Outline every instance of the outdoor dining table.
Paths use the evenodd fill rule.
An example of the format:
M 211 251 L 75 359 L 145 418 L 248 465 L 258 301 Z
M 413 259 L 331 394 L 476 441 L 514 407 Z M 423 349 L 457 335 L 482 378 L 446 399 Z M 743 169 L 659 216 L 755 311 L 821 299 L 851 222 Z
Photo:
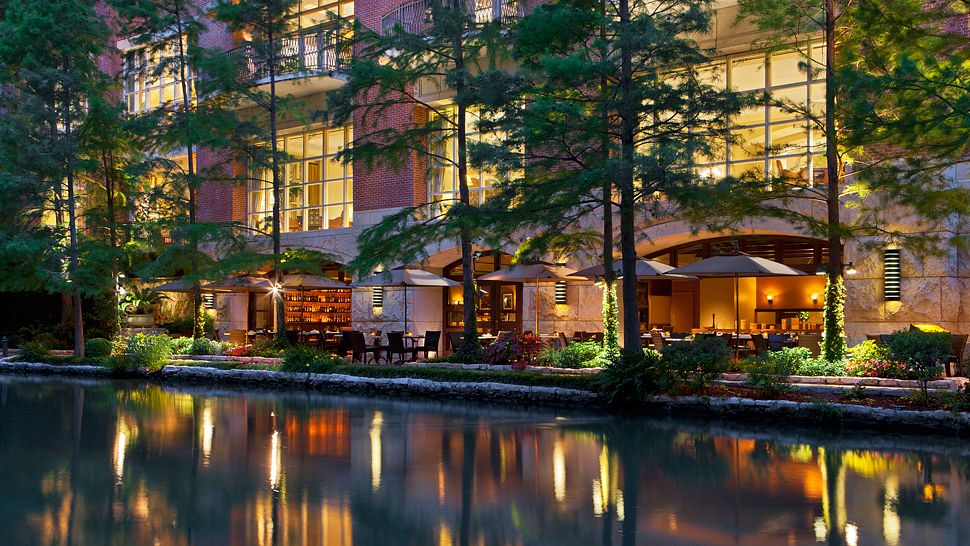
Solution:
M 481 345 L 486 346 L 490 344 L 496 340 L 498 337 L 491 334 L 482 334 L 478 336 L 478 338 Z
M 410 344 L 410 346 L 415 346 L 419 340 L 425 339 L 425 335 L 406 334 L 402 337 L 404 341 Z

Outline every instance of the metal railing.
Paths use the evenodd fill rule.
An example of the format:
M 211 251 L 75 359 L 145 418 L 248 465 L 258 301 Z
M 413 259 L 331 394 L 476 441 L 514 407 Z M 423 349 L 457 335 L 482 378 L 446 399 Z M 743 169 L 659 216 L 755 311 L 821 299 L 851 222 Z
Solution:
M 296 74 L 338 70 L 349 58 L 350 48 L 342 49 L 339 36 L 333 29 L 316 29 L 286 36 L 279 40 L 273 53 L 276 76 L 287 76 Z M 269 61 L 270 53 L 264 45 L 258 46 L 248 45 L 231 50 L 227 53 L 236 61 L 240 71 L 239 78 L 245 81 L 252 80 L 256 81 L 269 77 Z
M 381 34 L 388 35 L 397 27 L 410 34 L 421 34 L 433 26 L 432 7 L 433 0 L 416 0 L 404 4 L 392 11 L 384 15 L 381 19 Z M 452 0 L 463 2 L 465 7 L 478 23 L 497 21 L 509 22 L 523 15 L 522 5 L 518 0 Z

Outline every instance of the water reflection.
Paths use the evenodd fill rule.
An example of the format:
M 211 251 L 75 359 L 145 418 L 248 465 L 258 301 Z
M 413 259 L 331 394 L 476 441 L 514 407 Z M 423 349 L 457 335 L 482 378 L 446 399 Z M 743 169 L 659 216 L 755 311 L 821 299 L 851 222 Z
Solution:
M 730 428 L 688 422 L 616 418 L 468 405 L 284 394 L 239 396 L 169 391 L 155 386 L 0 378 L 6 398 L 0 398 L 0 525 L 6 531 L 0 542 L 59 544 L 457 545 L 594 544 L 826 544 L 835 545 L 970 544 L 968 476 L 970 448 L 960 443 L 866 435 L 824 437 L 807 431 Z

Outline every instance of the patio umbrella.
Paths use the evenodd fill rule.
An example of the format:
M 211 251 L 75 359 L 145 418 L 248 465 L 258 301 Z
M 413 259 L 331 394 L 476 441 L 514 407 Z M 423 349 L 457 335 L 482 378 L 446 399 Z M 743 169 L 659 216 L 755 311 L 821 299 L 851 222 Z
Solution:
M 536 294 L 535 301 L 535 332 L 538 336 L 538 291 L 540 282 L 548 282 L 573 281 L 575 271 L 566 267 L 542 263 L 514 265 L 481 276 L 478 280 L 487 281 L 503 281 L 521 283 L 531 281 L 535 283 Z
M 404 319 L 405 332 L 408 332 L 408 306 L 407 287 L 443 287 L 462 286 L 460 283 L 423 270 L 403 267 L 393 269 L 372 275 L 350 285 L 354 287 L 386 287 L 399 286 L 404 288 L 405 314 Z
M 346 283 L 331 278 L 326 276 L 295 274 L 284 275 L 281 280 L 281 285 L 284 290 L 299 290 L 300 294 L 300 303 L 304 305 L 305 301 L 304 294 L 306 290 L 328 289 L 335 289 L 348 288 Z M 301 307 L 300 316 L 300 335 L 302 336 L 304 328 L 304 308 Z
M 720 278 L 733 277 L 735 281 L 734 291 L 736 314 L 736 328 L 737 340 L 740 340 L 739 277 L 784 276 L 801 276 L 807 274 L 780 263 L 763 258 L 751 256 L 745 253 L 738 252 L 733 254 L 714 256 L 671 270 L 670 273 L 692 275 L 698 277 Z M 739 343 L 735 343 L 736 349 Z
M 151 291 L 158 292 L 179 292 L 186 293 L 191 292 L 196 284 L 183 279 L 177 279 L 159 285 L 148 289 Z
M 269 292 L 273 290 L 274 285 L 272 280 L 260 277 L 240 276 L 231 276 L 222 280 L 201 286 L 202 290 L 210 290 L 232 292 Z
M 669 274 L 673 267 L 654 260 L 637 259 L 636 264 L 636 274 L 637 278 L 653 279 L 694 279 L 695 277 L 685 275 Z M 604 265 L 600 264 L 582 270 L 572 274 L 569 276 L 591 278 L 604 276 L 606 269 Z M 613 265 L 613 270 L 617 277 L 622 277 L 622 260 L 614 260 Z

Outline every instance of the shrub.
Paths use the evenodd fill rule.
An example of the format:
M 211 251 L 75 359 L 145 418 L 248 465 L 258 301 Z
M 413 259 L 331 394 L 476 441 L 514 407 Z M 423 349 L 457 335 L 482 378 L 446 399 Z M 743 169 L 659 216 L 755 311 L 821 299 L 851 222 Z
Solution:
M 841 360 L 832 362 L 819 358 L 809 358 L 800 362 L 795 369 L 794 375 L 815 376 L 846 376 L 846 362 Z
M 190 349 L 190 354 L 195 355 L 217 355 L 222 353 L 223 349 L 223 343 L 206 338 L 197 338 L 192 340 L 192 343 Z
M 797 361 L 793 355 L 786 355 L 776 356 L 784 351 L 780 351 L 770 354 L 765 358 L 757 359 L 750 362 L 745 370 L 748 374 L 748 384 L 767 394 L 778 394 L 790 390 L 789 376 L 792 374 L 794 365 Z
M 25 343 L 21 346 L 21 359 L 28 362 L 41 362 L 50 357 L 51 353 L 49 346 L 42 342 L 36 340 Z
M 894 361 L 902 364 L 905 372 L 913 379 L 917 380 L 923 393 L 926 394 L 927 382 L 940 376 L 945 362 L 950 357 L 952 336 L 944 332 L 925 332 L 917 330 L 912 331 L 900 331 L 893 334 L 888 343 L 890 358 Z
M 671 344 L 665 347 L 661 355 L 660 364 L 660 371 L 671 387 L 677 385 L 687 385 L 693 390 L 700 390 L 727 370 L 730 364 L 732 352 L 729 346 L 722 340 L 714 338 L 703 338 L 690 343 Z
M 484 349 L 484 361 L 489 364 L 505 365 L 510 364 L 520 367 L 524 367 L 526 363 L 534 360 L 543 347 L 541 340 L 535 334 L 515 334 L 505 340 L 494 342 Z
M 223 351 L 223 355 L 227 356 L 244 357 L 249 356 L 253 356 L 252 353 L 253 348 L 252 345 L 239 345 L 241 346 L 227 348 Z
M 657 380 L 657 371 L 660 365 L 661 354 L 651 349 L 643 349 L 642 354 L 632 357 L 624 356 L 620 353 L 611 354 L 602 372 L 597 375 L 595 381 L 596 388 L 606 398 L 609 403 L 619 405 L 632 405 L 642 402 L 648 396 L 660 390 L 660 386 Z
M 898 375 L 890 369 L 895 368 L 895 364 L 889 361 L 889 350 L 887 346 L 879 344 L 872 340 L 868 340 L 848 349 L 848 360 L 846 364 L 846 373 L 851 376 L 866 377 L 892 377 Z
M 109 363 L 109 367 L 130 370 L 144 368 L 151 372 L 158 371 L 164 366 L 172 352 L 171 340 L 165 335 L 137 334 L 128 338 L 116 339 L 113 344 L 114 348 L 113 352 L 115 355 Z
M 55 334 L 48 332 L 43 332 L 33 337 L 31 341 L 45 346 L 48 350 L 61 347 L 63 344 L 61 340 Z
M 85 344 L 85 356 L 92 358 L 105 358 L 111 355 L 111 342 L 103 338 L 91 338 Z
M 286 349 L 283 353 L 282 362 L 279 369 L 284 372 L 307 373 L 332 373 L 337 365 L 346 364 L 345 360 L 331 353 L 310 346 L 297 345 Z
M 550 347 L 543 349 L 540 353 L 537 359 L 537 365 L 561 368 L 578 368 L 595 367 L 600 363 L 596 360 L 602 351 L 602 345 L 596 342 L 574 342 L 561 349 L 557 349 Z
M 272 358 L 280 358 L 282 353 L 281 349 L 276 346 L 274 339 L 259 339 L 254 342 L 252 346 L 251 355 L 254 356 Z
M 179 355 L 185 355 L 192 354 L 191 351 L 194 339 L 190 337 L 179 337 L 171 339 L 170 345 L 171 343 L 172 354 Z

